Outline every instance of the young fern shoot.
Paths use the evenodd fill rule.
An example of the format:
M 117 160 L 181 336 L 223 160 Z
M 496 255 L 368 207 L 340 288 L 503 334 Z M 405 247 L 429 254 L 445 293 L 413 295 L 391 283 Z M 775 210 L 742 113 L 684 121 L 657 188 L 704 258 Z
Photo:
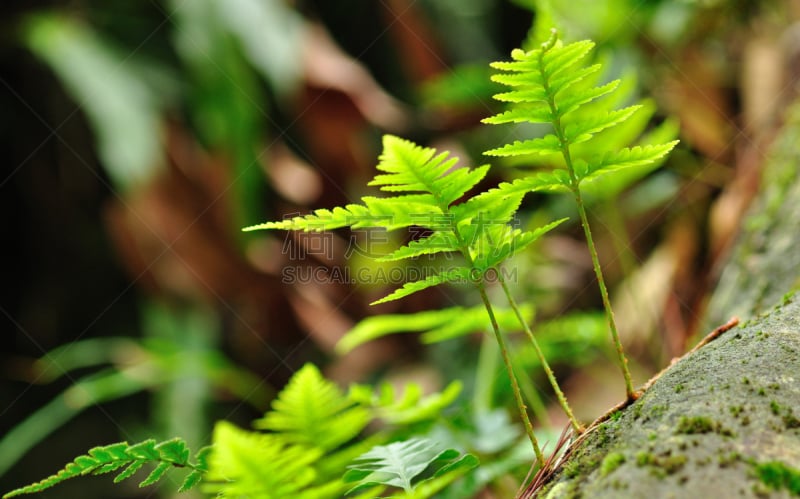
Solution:
M 362 197 L 362 204 L 351 204 L 330 210 L 322 209 L 309 214 L 282 221 L 265 223 L 244 230 L 273 229 L 320 231 L 344 227 L 394 230 L 414 226 L 422 227 L 430 231 L 428 236 L 410 242 L 378 260 L 383 261 L 399 261 L 425 255 L 448 253 L 460 254 L 465 262 L 447 269 L 441 269 L 420 280 L 409 282 L 373 304 L 399 299 L 421 290 L 447 282 L 471 283 L 477 288 L 491 323 L 512 387 L 516 404 L 539 463 L 544 463 L 544 457 L 535 436 L 512 366 L 505 340 L 486 290 L 486 276 L 488 272 L 499 273 L 498 268 L 503 261 L 526 247 L 564 221 L 559 220 L 531 231 L 513 230 L 509 223 L 513 218 L 525 193 L 493 189 L 458 202 L 487 175 L 489 167 L 455 168 L 457 159 L 399 138 L 386 135 L 383 140 L 383 150 L 377 169 L 381 172 L 370 183 L 385 192 L 398 194 L 385 197 Z
M 636 105 L 616 110 L 604 110 L 592 102 L 616 90 L 620 80 L 594 86 L 601 65 L 582 66 L 580 62 L 595 45 L 589 40 L 563 45 L 554 29 L 551 37 L 537 49 L 528 52 L 518 49 L 511 52 L 512 61 L 492 63 L 493 67 L 502 71 L 491 78 L 495 81 L 510 87 L 510 91 L 496 95 L 495 99 L 512 104 L 510 110 L 482 120 L 490 124 L 523 123 L 543 123 L 551 125 L 552 132 L 542 137 L 512 143 L 486 152 L 490 156 L 524 156 L 536 164 L 547 164 L 555 167 L 500 186 L 500 190 L 507 192 L 558 191 L 570 193 L 574 197 L 600 290 L 609 328 L 624 378 L 628 399 L 635 399 L 636 395 L 616 325 L 581 191 L 581 185 L 620 170 L 645 165 L 659 161 L 673 149 L 677 142 L 629 147 L 616 151 L 604 151 L 602 140 L 593 140 L 598 133 L 616 126 L 631 117 L 641 107 Z

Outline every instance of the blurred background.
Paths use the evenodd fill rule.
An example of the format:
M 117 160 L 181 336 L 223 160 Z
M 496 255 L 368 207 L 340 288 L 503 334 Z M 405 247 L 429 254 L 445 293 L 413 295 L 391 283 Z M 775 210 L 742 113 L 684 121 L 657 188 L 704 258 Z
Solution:
M 783 110 L 794 98 L 800 50 L 800 2 L 793 0 L 573 0 L 204 0 L 27 2 L 11 0 L 0 5 L 0 146 L 3 153 L 0 186 L 4 262 L 0 307 L 0 490 L 5 491 L 46 476 L 91 446 L 117 441 L 182 436 L 195 448 L 208 442 L 213 421 L 226 418 L 244 425 L 261 414 L 290 377 L 304 362 L 314 362 L 338 383 L 413 379 L 434 390 L 454 379 L 467 379 L 464 398 L 477 389 L 474 372 L 481 347 L 480 332 L 427 343 L 414 334 L 391 335 L 343 353 L 334 345 L 363 318 L 380 313 L 410 313 L 478 302 L 460 289 L 434 290 L 376 308 L 367 305 L 397 285 L 376 279 L 353 284 L 322 279 L 286 279 L 285 268 L 381 270 L 361 248 L 382 243 L 365 233 L 338 231 L 323 239 L 287 233 L 240 232 L 245 226 L 358 200 L 373 174 L 382 134 L 390 133 L 453 152 L 468 166 L 487 163 L 481 152 L 526 131 L 480 126 L 480 119 L 498 111 L 488 65 L 524 43 L 531 30 L 556 22 L 566 40 L 593 39 L 610 78 L 624 77 L 625 102 L 647 97 L 641 120 L 628 133 L 679 137 L 682 143 L 662 168 L 636 172 L 610 195 L 592 198 L 593 223 L 637 383 L 643 382 L 703 331 L 703 308 L 742 215 L 757 188 L 758 174 Z M 512 262 L 519 300 L 533 304 L 545 347 L 581 419 L 589 421 L 620 400 L 623 390 L 607 341 L 588 252 L 573 221 Z M 563 424 L 533 354 L 520 345 L 516 362 L 527 374 L 526 394 L 540 424 L 558 432 Z M 572 215 L 568 199 L 530 196 L 522 210 L 530 220 Z M 39 497 L 109 497 L 110 479 L 68 483 Z M 513 404 L 500 372 L 490 387 L 496 406 Z M 133 485 L 114 486 L 113 497 L 153 497 Z M 513 175 L 500 160 L 485 188 Z

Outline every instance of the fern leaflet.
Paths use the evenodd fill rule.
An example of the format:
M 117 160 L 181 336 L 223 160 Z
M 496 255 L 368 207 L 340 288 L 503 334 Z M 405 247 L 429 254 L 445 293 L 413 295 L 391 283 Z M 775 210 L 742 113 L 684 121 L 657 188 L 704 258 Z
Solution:
M 402 287 L 397 289 L 388 295 L 378 300 L 372 302 L 371 305 L 374 305 L 399 299 L 419 291 L 448 282 L 458 282 L 463 283 L 474 282 L 478 274 L 474 274 L 471 270 L 467 268 L 460 267 L 455 269 L 437 274 L 431 275 L 424 279 L 405 283 Z
M 469 454 L 463 455 L 453 449 L 441 450 L 438 444 L 426 438 L 413 438 L 408 440 L 377 446 L 368 452 L 357 458 L 344 477 L 344 482 L 354 482 L 358 484 L 347 492 L 350 494 L 382 484 L 402 489 L 406 494 L 397 497 L 415 497 L 420 498 L 429 497 L 440 489 L 431 490 L 423 495 L 418 488 L 425 483 L 447 475 L 454 479 L 463 472 L 478 465 L 477 458 Z M 414 480 L 430 467 L 437 469 L 432 477 L 422 480 Z
M 462 336 L 492 329 L 484 307 L 481 305 L 469 308 L 461 307 L 453 307 L 407 314 L 387 314 L 367 317 L 355 325 L 336 345 L 337 352 L 344 354 L 365 343 L 387 335 L 411 332 L 420 332 L 422 343 L 435 343 Z M 510 309 L 497 308 L 495 312 L 496 319 L 501 327 L 506 330 L 513 330 L 519 326 L 515 313 Z M 529 306 L 522 306 L 523 314 L 529 321 L 533 316 L 533 308 Z
M 463 385 L 458 381 L 453 381 L 440 393 L 436 393 L 424 396 L 420 385 L 413 383 L 406 384 L 401 397 L 397 398 L 392 383 L 383 383 L 376 394 L 371 386 L 365 385 L 354 385 L 350 387 L 349 397 L 365 407 L 370 407 L 377 417 L 386 422 L 395 425 L 406 425 L 434 419 L 459 396 Z
M 91 448 L 87 454 L 79 456 L 57 473 L 41 481 L 12 491 L 4 495 L 3 499 L 39 492 L 54 486 L 66 480 L 80 476 L 105 474 L 126 468 L 113 479 L 115 483 L 128 479 L 146 464 L 156 464 L 156 466 L 138 486 L 143 487 L 157 483 L 171 467 L 191 469 L 180 487 L 180 491 L 188 490 L 195 486 L 208 470 L 208 461 L 209 447 L 202 448 L 194 455 L 194 463 L 189 461 L 190 451 L 183 440 L 177 438 L 159 443 L 152 439 L 133 445 L 124 442 Z

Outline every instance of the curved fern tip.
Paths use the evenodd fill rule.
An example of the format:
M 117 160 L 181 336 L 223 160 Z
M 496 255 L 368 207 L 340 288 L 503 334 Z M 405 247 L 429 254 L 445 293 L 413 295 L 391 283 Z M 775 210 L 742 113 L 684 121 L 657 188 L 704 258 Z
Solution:
M 542 50 L 546 51 L 550 49 L 555 45 L 558 40 L 558 31 L 554 26 L 550 31 L 550 37 L 546 41 L 542 43 Z
M 516 60 L 521 60 L 526 56 L 527 52 L 522 49 L 518 48 L 514 48 L 511 53 L 511 57 Z M 493 67 L 498 67 L 496 66 L 503 63 L 491 63 L 492 68 Z

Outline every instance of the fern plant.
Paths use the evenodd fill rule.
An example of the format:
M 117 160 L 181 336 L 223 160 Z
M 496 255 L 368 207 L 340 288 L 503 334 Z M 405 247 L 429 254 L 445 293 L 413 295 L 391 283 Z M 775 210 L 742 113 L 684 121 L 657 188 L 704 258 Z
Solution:
M 383 150 L 376 168 L 381 172 L 369 183 L 388 193 L 401 193 L 385 197 L 364 196 L 361 204 L 351 204 L 331 210 L 321 209 L 307 215 L 281 221 L 264 223 L 244 230 L 271 229 L 314 231 L 330 230 L 342 227 L 396 229 L 420 226 L 430 231 L 429 236 L 414 240 L 377 260 L 396 261 L 443 253 L 462 255 L 463 262 L 448 269 L 443 269 L 417 281 L 411 281 L 372 304 L 377 304 L 398 299 L 427 288 L 449 282 L 471 283 L 478 291 L 499 347 L 511 384 L 518 410 L 539 463 L 544 463 L 544 457 L 533 430 L 494 307 L 487 293 L 486 274 L 501 276 L 499 268 L 503 261 L 525 248 L 565 220 L 558 220 L 531 231 L 514 230 L 510 225 L 526 191 L 511 192 L 501 189 L 491 189 L 460 201 L 489 171 L 486 165 L 476 168 L 455 168 L 458 159 L 388 134 L 383 140 Z M 562 406 L 576 429 L 580 428 L 542 353 L 540 358 Z M 499 277 L 515 315 L 540 353 L 537 342 L 503 280 Z
M 549 39 L 537 49 L 527 52 L 518 49 L 512 52 L 512 61 L 496 62 L 491 65 L 502 72 L 492 76 L 494 81 L 510 87 L 509 91 L 494 96 L 497 100 L 512 103 L 509 110 L 483 120 L 487 124 L 526 123 L 542 123 L 551 125 L 551 132 L 541 137 L 515 142 L 485 152 L 491 156 L 521 156 L 536 164 L 547 164 L 550 168 L 538 171 L 508 185 L 505 190 L 516 193 L 520 190 L 570 193 L 574 198 L 589 250 L 607 318 L 608 327 L 614 343 L 625 382 L 626 394 L 629 400 L 636 397 L 626 358 L 618 333 L 605 281 L 594 242 L 582 194 L 582 187 L 603 176 L 626 169 L 647 165 L 659 161 L 673 149 L 678 141 L 629 147 L 611 151 L 606 150 L 597 135 L 628 120 L 642 106 L 636 105 L 616 110 L 605 110 L 589 104 L 616 90 L 620 82 L 616 80 L 600 85 L 595 84 L 601 66 L 597 64 L 585 66 L 580 63 L 595 45 L 587 40 L 563 45 L 554 29 Z

